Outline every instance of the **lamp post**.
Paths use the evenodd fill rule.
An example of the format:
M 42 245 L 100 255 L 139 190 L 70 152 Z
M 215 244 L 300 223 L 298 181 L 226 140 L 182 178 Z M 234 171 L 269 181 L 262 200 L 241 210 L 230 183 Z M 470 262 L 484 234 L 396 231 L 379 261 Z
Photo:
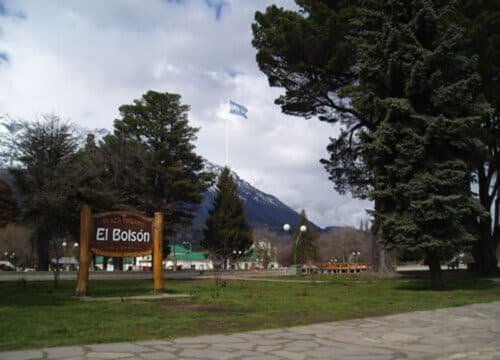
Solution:
M 299 267 L 297 263 L 297 247 L 301 237 L 302 233 L 306 232 L 307 230 L 307 226 L 305 225 L 301 225 L 299 229 L 300 230 L 294 242 L 294 264 L 292 272 L 295 276 L 296 275 L 300 274 L 298 268 L 299 270 Z M 291 228 L 289 224 L 284 224 L 283 226 L 283 230 L 287 232 L 290 231 Z
M 189 252 L 186 254 L 191 254 L 192 252 L 192 244 L 189 242 L 184 241 L 184 242 L 181 243 L 184 245 L 189 245 Z M 189 257 L 189 269 L 191 269 L 191 260 Z
M 67 256 L 66 255 L 66 252 L 67 242 L 65 241 L 62 242 L 63 252 L 63 257 Z
M 236 265 L 239 271 L 240 267 L 239 264 L 239 259 L 241 256 L 243 252 L 240 250 L 236 251 L 238 250 L 233 250 L 233 252 L 232 252 L 234 256 L 234 257 L 237 261 L 236 260 Z

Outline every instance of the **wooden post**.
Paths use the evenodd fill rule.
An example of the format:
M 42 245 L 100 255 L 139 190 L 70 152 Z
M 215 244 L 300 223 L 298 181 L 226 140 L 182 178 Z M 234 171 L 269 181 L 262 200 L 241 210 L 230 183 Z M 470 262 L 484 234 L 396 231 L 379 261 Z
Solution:
M 154 287 L 154 292 L 159 293 L 163 292 L 164 288 L 163 261 L 163 213 L 159 212 L 154 213 L 153 228 L 153 265 Z
M 82 205 L 80 211 L 80 242 L 79 247 L 80 251 L 79 262 L 79 269 L 77 279 L 76 296 L 82 297 L 87 295 L 89 275 L 89 244 L 91 233 L 92 220 L 91 217 L 91 208 L 87 205 Z

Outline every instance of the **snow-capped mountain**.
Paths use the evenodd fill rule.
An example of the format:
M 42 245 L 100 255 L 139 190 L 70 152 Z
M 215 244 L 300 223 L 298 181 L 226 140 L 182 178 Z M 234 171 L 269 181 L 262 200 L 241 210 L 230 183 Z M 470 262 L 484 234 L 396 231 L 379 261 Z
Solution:
M 281 231 L 283 224 L 287 223 L 293 226 L 298 220 L 299 214 L 274 196 L 263 192 L 253 186 L 238 176 L 233 170 L 231 173 L 237 185 L 240 198 L 242 199 L 244 208 L 249 225 L 254 228 L 262 226 L 268 227 L 272 230 Z M 196 243 L 198 239 L 201 239 L 203 228 L 209 211 L 212 206 L 216 190 L 214 185 L 205 193 L 203 202 L 197 208 L 195 217 L 192 224 L 191 228 L 186 230 L 181 236 L 184 238 L 190 238 Z M 219 176 L 223 168 L 206 160 L 205 161 L 205 170 L 213 173 Z M 321 228 L 314 223 L 310 222 L 310 227 L 320 232 Z

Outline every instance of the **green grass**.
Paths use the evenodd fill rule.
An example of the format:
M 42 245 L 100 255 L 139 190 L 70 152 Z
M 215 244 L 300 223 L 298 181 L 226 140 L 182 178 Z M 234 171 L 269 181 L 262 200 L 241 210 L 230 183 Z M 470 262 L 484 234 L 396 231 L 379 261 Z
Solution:
M 169 292 L 194 294 L 193 299 L 148 301 L 137 301 L 83 302 L 73 299 L 74 281 L 61 282 L 60 288 L 54 290 L 52 282 L 14 283 L 0 283 L 0 350 L 76 344 L 140 340 L 230 332 L 288 326 L 324 321 L 332 321 L 402 312 L 437 308 L 500 300 L 500 282 L 470 278 L 449 280 L 449 291 L 435 292 L 428 289 L 428 279 L 396 279 L 386 280 L 346 277 L 329 277 L 327 283 L 304 284 L 288 282 L 230 281 L 217 298 L 213 280 L 167 281 L 166 286 Z M 91 296 L 120 296 L 151 293 L 152 281 L 91 281 Z

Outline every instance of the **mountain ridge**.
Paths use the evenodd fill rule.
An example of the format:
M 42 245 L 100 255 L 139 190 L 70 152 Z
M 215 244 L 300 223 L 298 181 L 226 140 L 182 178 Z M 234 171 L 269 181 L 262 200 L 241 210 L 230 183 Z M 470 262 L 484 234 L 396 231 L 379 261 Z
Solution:
M 240 177 L 233 169 L 231 173 L 234 179 L 238 189 L 238 193 L 242 201 L 248 224 L 252 228 L 266 227 L 275 232 L 283 232 L 283 225 L 287 223 L 293 227 L 299 219 L 299 214 L 275 196 L 264 192 L 253 186 L 245 180 Z M 192 241 L 194 244 L 198 244 L 202 237 L 203 230 L 208 213 L 212 206 L 216 192 L 215 183 L 211 188 L 206 191 L 202 202 L 194 208 L 195 214 L 191 226 L 187 228 L 178 235 L 179 239 Z M 205 159 L 204 161 L 205 171 L 212 172 L 218 177 L 224 167 L 215 164 Z M 319 232 L 323 232 L 322 228 L 309 220 L 309 226 Z

